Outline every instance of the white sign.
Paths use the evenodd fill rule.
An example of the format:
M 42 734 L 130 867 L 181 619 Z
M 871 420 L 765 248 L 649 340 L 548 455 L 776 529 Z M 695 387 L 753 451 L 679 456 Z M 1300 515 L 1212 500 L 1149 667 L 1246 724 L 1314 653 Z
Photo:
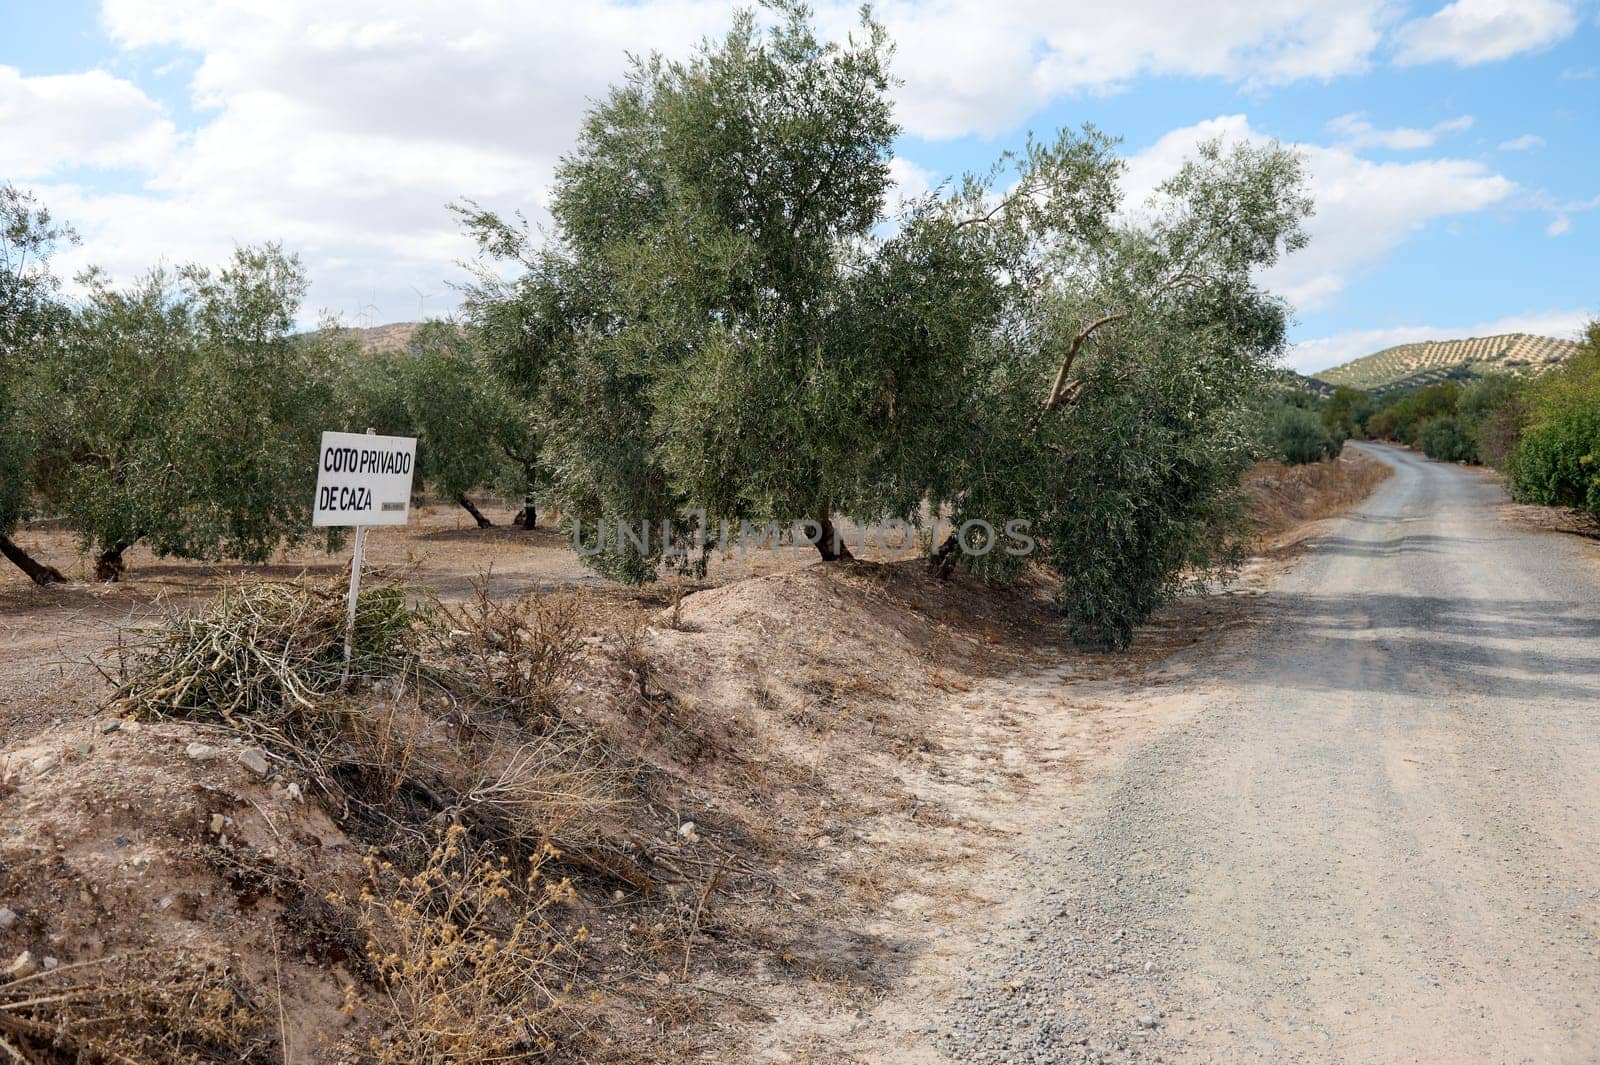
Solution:
M 314 527 L 398 525 L 407 523 L 415 460 L 416 438 L 409 438 L 335 432 L 323 432 L 317 465 L 317 483 L 312 522 Z

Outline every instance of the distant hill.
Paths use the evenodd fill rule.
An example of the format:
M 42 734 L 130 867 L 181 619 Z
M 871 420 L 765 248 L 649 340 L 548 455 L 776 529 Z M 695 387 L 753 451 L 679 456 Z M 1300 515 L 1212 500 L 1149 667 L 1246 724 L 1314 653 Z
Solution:
M 1517 333 L 1496 336 L 1444 341 L 1427 341 L 1395 346 L 1318 373 L 1317 379 L 1332 384 L 1379 392 L 1452 379 L 1461 380 L 1498 372 L 1526 376 L 1539 374 L 1570 359 L 1582 346 L 1575 341 Z
M 1289 369 L 1278 369 L 1273 373 L 1273 387 L 1284 392 L 1301 392 L 1308 393 L 1320 399 L 1331 398 L 1336 387 L 1314 377 L 1309 377 Z
M 404 350 L 422 324 L 417 322 L 400 322 L 370 327 L 348 327 L 341 330 L 343 334 L 360 339 L 362 352 L 370 352 Z

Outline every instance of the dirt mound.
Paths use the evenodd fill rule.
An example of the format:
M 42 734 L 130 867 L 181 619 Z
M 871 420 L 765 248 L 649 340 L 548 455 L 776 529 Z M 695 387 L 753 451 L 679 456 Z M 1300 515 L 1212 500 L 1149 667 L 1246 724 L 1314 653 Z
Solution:
M 326 926 L 322 893 L 358 884 L 362 854 L 292 779 L 259 773 L 259 753 L 224 733 L 184 725 L 100 719 L 48 731 L 0 752 L 0 905 L 0 957 L 8 965 L 25 951 L 44 968 L 146 952 L 184 963 L 215 965 L 231 973 L 256 1019 L 283 1031 L 292 1046 L 307 1048 L 336 1039 L 349 1023 L 341 1012 L 347 955 L 361 949 L 343 930 Z M 265 1002 L 247 989 L 267 989 Z
M 860 665 L 877 670 L 901 670 L 921 666 L 942 654 L 959 656 L 963 665 L 979 667 L 1012 637 L 1048 639 L 1057 626 L 1042 585 L 1023 582 L 1013 589 L 990 587 L 964 573 L 946 581 L 933 576 L 920 559 L 886 565 L 858 564 L 818 565 L 795 571 L 740 581 L 692 595 L 682 603 L 680 627 L 691 632 L 720 632 L 770 651 Z

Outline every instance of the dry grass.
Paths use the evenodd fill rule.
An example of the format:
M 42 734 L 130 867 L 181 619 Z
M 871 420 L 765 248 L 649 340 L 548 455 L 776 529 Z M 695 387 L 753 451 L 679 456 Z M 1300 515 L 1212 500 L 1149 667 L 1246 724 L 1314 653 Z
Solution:
M 575 894 L 571 882 L 544 876 L 544 863 L 556 853 L 546 847 L 529 861 L 526 873 L 515 871 L 507 859 L 481 859 L 473 853 L 460 826 L 449 828 L 419 871 L 405 876 L 388 863 L 369 858 L 367 883 L 359 898 L 360 924 L 367 937 L 367 958 L 378 975 L 378 992 L 367 997 L 351 987 L 348 1009 L 366 1008 L 380 1016 L 385 1034 L 369 1043 L 371 1058 L 382 1065 L 466 1065 L 529 1059 L 555 1050 L 565 1001 L 571 990 L 568 959 L 588 935 L 584 927 L 565 938 L 550 919 L 550 912 L 569 903 Z
M 71 1061 L 101 1061 L 132 1065 L 176 1065 L 217 1060 L 245 1060 L 244 1051 L 256 1022 L 222 974 L 213 969 L 192 966 L 172 956 L 145 954 L 117 956 L 67 965 L 11 979 L 0 978 L 0 1050 L 7 1060 L 33 1065 Z
M 1260 538 L 1270 540 L 1309 522 L 1339 514 L 1365 500 L 1375 488 L 1391 475 L 1390 467 L 1347 449 L 1345 456 L 1328 461 L 1290 466 L 1268 462 L 1258 463 L 1247 471 L 1243 479 L 1244 490 L 1249 500 L 1252 531 Z

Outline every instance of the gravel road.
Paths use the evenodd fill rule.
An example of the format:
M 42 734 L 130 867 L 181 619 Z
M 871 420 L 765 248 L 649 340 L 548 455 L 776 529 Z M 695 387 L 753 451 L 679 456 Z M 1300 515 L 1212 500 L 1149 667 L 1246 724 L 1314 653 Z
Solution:
M 1370 448 L 1395 475 L 1323 536 L 1268 597 L 1268 623 L 1232 645 L 1195 652 L 1169 698 L 1193 701 L 1192 715 L 1127 758 L 1058 833 L 1042 836 L 1013 876 L 1026 901 L 964 966 L 971 977 L 951 1002 L 928 1004 L 918 1053 L 968 1062 L 1600 1062 L 1600 573 L 1592 546 L 1572 538 L 1516 530 L 1496 516 L 1502 489 L 1481 475 L 1390 448 Z

